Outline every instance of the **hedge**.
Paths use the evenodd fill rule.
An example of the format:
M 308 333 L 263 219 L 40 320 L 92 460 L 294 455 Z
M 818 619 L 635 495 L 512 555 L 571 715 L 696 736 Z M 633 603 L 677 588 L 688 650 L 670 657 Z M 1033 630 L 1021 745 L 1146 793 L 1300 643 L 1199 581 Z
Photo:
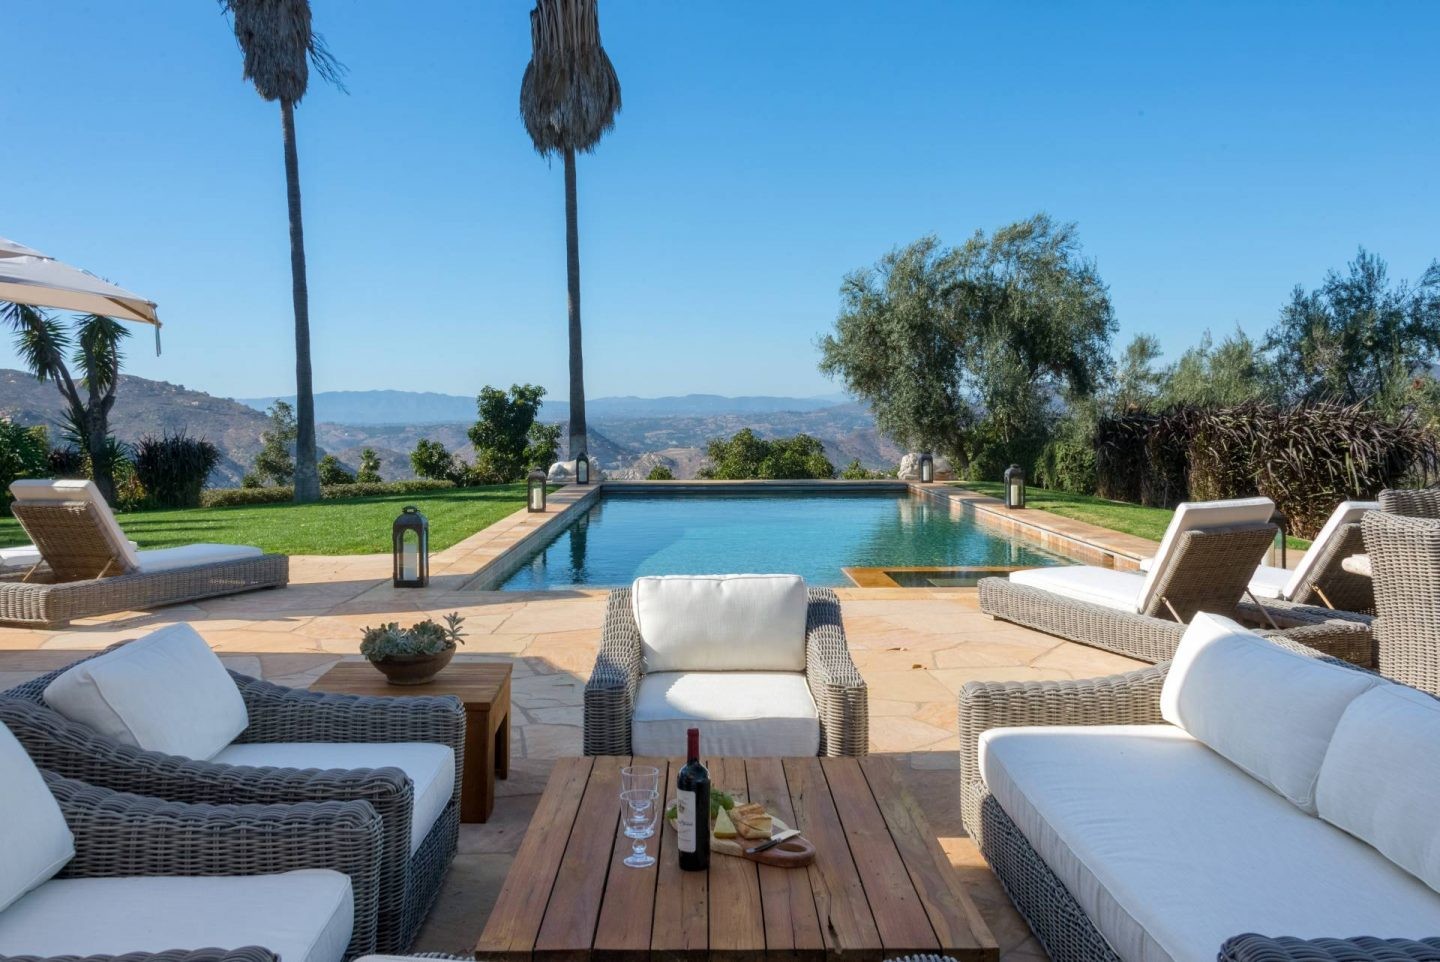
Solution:
M 1179 407 L 1158 413 L 1131 414 L 1103 419 L 1096 428 L 1096 488 L 1100 497 L 1171 508 L 1180 502 L 1267 495 L 1288 518 L 1290 534 L 1312 538 L 1341 500 L 1375 498 L 1382 489 L 1434 477 L 1440 456 L 1436 437 L 1407 415 L 1392 421 L 1360 403 L 1309 402 L 1287 407 L 1253 402 L 1226 408 Z
M 442 480 L 417 479 L 391 482 L 359 482 L 347 484 L 322 486 L 322 500 L 426 493 L 456 488 L 452 481 Z M 272 487 L 213 489 L 202 492 L 201 507 L 219 507 L 284 503 L 294 501 L 294 490 L 292 486 L 276 486 Z

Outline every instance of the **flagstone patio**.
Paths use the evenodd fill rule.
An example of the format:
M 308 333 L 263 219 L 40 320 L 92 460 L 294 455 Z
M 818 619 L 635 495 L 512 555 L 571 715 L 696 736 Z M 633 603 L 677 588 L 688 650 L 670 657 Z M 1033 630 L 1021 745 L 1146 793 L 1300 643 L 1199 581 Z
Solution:
M 482 927 L 555 759 L 581 753 L 582 689 L 595 658 L 604 606 L 604 591 L 524 593 L 465 591 L 465 564 L 443 565 L 429 589 L 395 589 L 389 584 L 389 557 L 293 557 L 291 587 L 199 602 L 149 613 L 130 613 L 79 622 L 60 632 L 0 628 L 0 689 L 68 663 L 85 653 L 177 621 L 190 621 L 233 669 L 304 688 L 340 658 L 356 658 L 361 627 L 385 621 L 409 621 L 459 610 L 470 635 L 459 659 L 506 660 L 514 665 L 511 777 L 498 785 L 499 801 L 489 824 L 463 826 L 459 852 L 437 907 L 423 932 L 416 950 L 468 953 Z M 1137 662 L 995 621 L 979 612 L 974 589 L 840 589 L 846 629 L 854 657 L 870 688 L 871 751 L 898 755 L 913 793 L 921 800 L 948 853 L 966 878 L 1008 961 L 1044 957 L 960 826 L 958 804 L 956 695 L 968 680 L 1033 680 L 1087 677 L 1127 670 Z M 474 555 L 475 544 L 455 552 Z

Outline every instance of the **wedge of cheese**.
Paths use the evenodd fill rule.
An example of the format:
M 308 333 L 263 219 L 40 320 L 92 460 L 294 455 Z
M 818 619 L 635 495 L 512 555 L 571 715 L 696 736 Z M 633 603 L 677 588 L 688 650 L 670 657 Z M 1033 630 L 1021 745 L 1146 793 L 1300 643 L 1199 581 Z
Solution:
M 739 835 L 747 839 L 770 839 L 773 829 L 772 818 L 762 804 L 751 803 L 737 806 L 728 813 Z
M 737 835 L 737 829 L 725 808 L 721 807 L 713 827 L 713 833 L 716 838 L 723 839 L 734 839 Z

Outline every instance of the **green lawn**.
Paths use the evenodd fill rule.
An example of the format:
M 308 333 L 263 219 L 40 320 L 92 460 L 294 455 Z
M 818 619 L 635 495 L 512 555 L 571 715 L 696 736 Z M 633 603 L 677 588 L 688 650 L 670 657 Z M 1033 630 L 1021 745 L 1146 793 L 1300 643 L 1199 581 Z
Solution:
M 143 548 L 163 548 L 198 542 L 210 542 L 255 545 L 270 553 L 340 555 L 390 552 L 391 523 L 406 505 L 416 504 L 429 520 L 430 547 L 433 552 L 447 548 L 524 506 L 526 485 L 518 483 L 412 494 L 325 501 L 309 505 L 284 504 L 142 512 L 117 515 L 121 528 Z M 28 539 L 14 518 L 0 518 L 0 547 L 26 543 Z
M 1028 487 L 1026 493 L 1027 507 L 1047 511 L 1064 517 L 1089 523 L 1124 533 L 1157 541 L 1161 540 L 1173 514 L 1172 510 L 1113 501 L 1093 496 L 1069 492 Z M 999 498 L 1003 497 L 1003 484 L 998 482 L 964 482 L 961 487 Z M 1286 541 L 1292 548 L 1307 548 L 1311 542 L 1290 536 Z

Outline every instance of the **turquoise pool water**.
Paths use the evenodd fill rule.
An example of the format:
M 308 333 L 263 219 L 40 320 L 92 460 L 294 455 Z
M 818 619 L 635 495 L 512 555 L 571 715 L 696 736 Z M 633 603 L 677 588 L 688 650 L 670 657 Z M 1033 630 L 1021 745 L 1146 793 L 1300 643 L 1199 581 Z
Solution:
M 626 586 L 639 576 L 663 574 L 796 573 L 815 586 L 849 585 L 841 567 L 1044 566 L 1069 562 L 1032 544 L 988 531 L 946 505 L 921 497 L 892 491 L 873 493 L 796 493 L 663 495 L 607 493 L 499 585 L 501 591 Z

